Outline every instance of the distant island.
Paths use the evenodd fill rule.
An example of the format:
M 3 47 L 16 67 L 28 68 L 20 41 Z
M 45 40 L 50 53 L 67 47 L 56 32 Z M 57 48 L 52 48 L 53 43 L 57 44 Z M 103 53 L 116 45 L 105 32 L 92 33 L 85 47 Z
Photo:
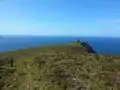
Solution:
M 3 38 L 3 36 L 0 36 L 0 38 Z
M 77 41 L 66 44 L 57 45 L 49 46 L 45 46 L 20 50 L 9 52 L 4 53 L 0 53 L 0 90 L 120 90 L 120 56 L 106 55 L 102 55 L 96 54 L 96 50 L 95 52 L 92 47 L 86 42 L 82 42 L 79 40 L 75 40 Z

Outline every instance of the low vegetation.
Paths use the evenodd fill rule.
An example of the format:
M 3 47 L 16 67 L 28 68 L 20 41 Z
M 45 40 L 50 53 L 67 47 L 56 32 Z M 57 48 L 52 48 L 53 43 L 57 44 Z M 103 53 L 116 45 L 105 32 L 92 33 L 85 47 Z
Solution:
M 48 46 L 21 50 L 11 52 L 3 53 L 0 54 L 0 90 L 120 90 L 120 56 L 104 55 L 100 55 L 92 53 L 89 53 L 84 46 L 83 46 L 79 43 L 71 43 L 73 44 L 64 45 L 52 46 L 46 47 Z

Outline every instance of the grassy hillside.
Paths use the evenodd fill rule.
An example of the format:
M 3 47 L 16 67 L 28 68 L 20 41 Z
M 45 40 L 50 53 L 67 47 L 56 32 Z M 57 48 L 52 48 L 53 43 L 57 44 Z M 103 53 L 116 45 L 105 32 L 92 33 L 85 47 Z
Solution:
M 88 52 L 84 46 L 83 46 L 79 43 L 69 43 L 71 44 L 53 46 L 49 46 L 34 48 L 27 49 L 10 52 L 0 54 L 0 90 L 120 90 L 120 56 L 104 55 L 100 55 L 89 53 Z M 11 59 L 13 59 L 13 63 L 12 64 Z M 10 65 L 13 64 L 12 66 Z

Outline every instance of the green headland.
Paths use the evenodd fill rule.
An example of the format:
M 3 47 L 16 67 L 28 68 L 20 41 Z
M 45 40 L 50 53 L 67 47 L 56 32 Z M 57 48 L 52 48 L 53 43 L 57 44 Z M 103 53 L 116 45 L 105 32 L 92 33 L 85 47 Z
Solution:
M 45 46 L 20 50 L 10 52 L 0 53 L 0 90 L 120 90 L 120 56 L 108 55 L 100 55 L 95 52 L 91 46 L 88 47 L 89 44 L 80 42 L 74 42 L 72 43 L 49 46 Z

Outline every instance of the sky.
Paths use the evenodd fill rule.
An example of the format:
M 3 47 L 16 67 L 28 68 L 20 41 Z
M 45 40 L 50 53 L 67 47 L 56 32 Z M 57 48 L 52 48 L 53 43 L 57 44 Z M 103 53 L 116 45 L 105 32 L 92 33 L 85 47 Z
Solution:
M 0 35 L 45 35 L 74 36 L 93 36 L 112 37 L 120 37 L 120 0 L 0 0 Z

